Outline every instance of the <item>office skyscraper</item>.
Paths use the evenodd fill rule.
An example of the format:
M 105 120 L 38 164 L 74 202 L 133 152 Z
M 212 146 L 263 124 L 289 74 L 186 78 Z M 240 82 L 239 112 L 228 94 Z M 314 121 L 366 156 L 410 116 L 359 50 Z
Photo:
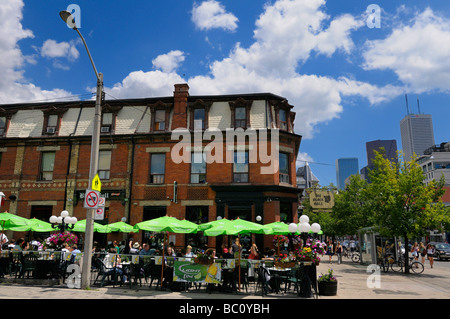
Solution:
M 423 114 L 408 114 L 401 120 L 400 124 L 402 144 L 402 147 L 404 155 L 404 161 L 410 161 L 413 155 L 422 156 L 425 150 L 433 146 L 435 142 L 431 115 Z
M 339 190 L 345 189 L 345 181 L 348 177 L 352 175 L 359 174 L 359 168 L 358 159 L 356 158 L 341 158 L 336 160 L 336 172 L 337 186 Z
M 397 144 L 396 140 L 376 140 L 374 141 L 366 142 L 367 164 L 369 169 L 372 168 L 372 163 L 375 158 L 375 151 L 381 152 L 381 149 L 384 149 L 384 153 L 385 157 L 391 161 L 396 163 L 398 162 L 397 155 Z

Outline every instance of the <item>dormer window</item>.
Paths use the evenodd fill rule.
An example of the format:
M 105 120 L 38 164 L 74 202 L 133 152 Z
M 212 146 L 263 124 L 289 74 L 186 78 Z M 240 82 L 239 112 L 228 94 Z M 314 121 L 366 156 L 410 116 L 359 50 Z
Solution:
M 58 115 L 54 114 L 50 114 L 47 119 L 46 134 L 48 134 L 52 135 L 56 133 L 58 126 Z
M 287 113 L 285 109 L 280 109 L 279 112 L 279 128 L 282 130 L 288 130 Z
M 60 128 L 61 122 L 63 115 L 68 109 L 69 108 L 54 107 L 50 107 L 42 110 L 44 114 L 44 118 L 42 135 L 58 135 L 58 132 Z
M 237 128 L 246 128 L 247 119 L 246 108 L 244 107 L 238 107 L 236 108 L 235 109 L 235 120 L 234 127 Z
M 6 132 L 6 127 L 7 121 L 6 117 L 0 117 L 0 137 L 5 136 Z
M 156 110 L 155 113 L 154 130 L 157 131 L 164 131 L 166 128 L 166 111 L 164 110 Z
M 231 111 L 231 125 L 235 128 L 241 128 L 246 129 L 250 127 L 250 111 L 252 106 L 253 100 L 245 100 L 240 98 L 233 102 L 229 102 L 230 107 Z
M 205 127 L 205 109 L 201 108 L 194 110 L 194 130 L 203 130 Z
M 189 124 L 190 130 L 204 130 L 208 129 L 208 120 L 209 112 L 212 102 L 204 101 L 200 99 L 189 103 L 189 119 L 190 117 Z
M 104 113 L 102 114 L 101 133 L 110 133 L 112 132 L 113 118 L 113 114 L 111 113 Z

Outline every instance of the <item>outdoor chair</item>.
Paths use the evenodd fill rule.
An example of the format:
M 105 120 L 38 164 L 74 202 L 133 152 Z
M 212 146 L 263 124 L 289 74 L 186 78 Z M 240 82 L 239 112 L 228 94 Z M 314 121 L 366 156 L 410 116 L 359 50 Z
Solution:
M 268 294 L 269 288 L 270 274 L 269 270 L 264 267 L 264 265 L 261 265 L 258 269 L 254 269 L 257 274 L 257 283 L 255 291 L 255 293 L 257 292 L 259 287 L 261 287 L 261 295 L 263 296 Z
M 289 269 L 291 270 L 287 273 L 285 280 L 285 293 L 292 288 L 290 287 L 293 286 L 293 290 L 298 293 L 299 293 L 300 287 L 299 289 L 301 280 L 299 276 L 300 270 L 300 268 L 296 267 L 296 268 Z
M 22 263 L 22 252 L 16 251 L 12 251 L 10 255 L 10 259 L 9 272 L 12 277 L 13 274 L 16 279 L 21 273 L 23 264 Z
M 156 280 L 156 289 L 161 283 L 161 269 L 162 265 L 155 265 L 155 264 L 153 261 L 150 267 L 150 283 L 149 288 L 151 288 L 154 281 Z
M 38 259 L 36 255 L 29 253 L 30 254 L 21 255 L 23 256 L 21 261 L 22 263 L 22 267 L 20 273 L 19 278 L 25 278 L 25 273 L 28 279 L 29 277 L 30 279 L 30 273 L 32 278 L 36 267 L 37 259 Z

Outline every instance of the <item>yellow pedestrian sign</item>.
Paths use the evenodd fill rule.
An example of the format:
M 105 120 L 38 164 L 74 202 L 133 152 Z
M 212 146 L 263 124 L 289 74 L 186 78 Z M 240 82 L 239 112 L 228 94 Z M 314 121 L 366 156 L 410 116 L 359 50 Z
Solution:
M 101 191 L 101 182 L 99 177 L 97 173 L 92 182 L 92 184 L 91 189 L 99 192 Z

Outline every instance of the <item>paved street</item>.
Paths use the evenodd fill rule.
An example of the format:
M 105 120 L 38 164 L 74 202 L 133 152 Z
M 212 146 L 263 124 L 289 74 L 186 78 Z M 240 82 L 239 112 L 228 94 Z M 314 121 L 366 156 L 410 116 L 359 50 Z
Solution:
M 331 265 L 323 260 L 317 269 L 317 274 L 326 273 L 329 268 L 333 269 L 338 281 L 338 296 L 319 296 L 318 299 L 450 299 L 450 262 L 441 261 L 435 263 L 435 267 L 431 270 L 427 260 L 424 273 L 407 275 L 391 272 L 378 274 L 368 271 L 366 266 L 358 265 L 345 260 L 340 266 L 335 262 Z M 259 299 L 267 300 L 272 299 L 281 300 L 299 298 L 294 294 L 290 293 L 284 294 L 271 294 L 263 297 L 254 294 L 251 287 L 249 293 L 225 294 L 215 291 L 210 294 L 206 293 L 204 289 L 199 292 L 192 290 L 188 292 L 173 292 L 169 290 L 161 291 L 145 286 L 137 288 L 103 287 L 103 288 L 94 287 L 90 290 L 72 289 L 62 286 L 28 286 L 2 283 L 0 287 L 0 298 L 5 299 L 9 298 L 16 299 L 188 299 L 216 299 L 227 299 L 244 300 Z

